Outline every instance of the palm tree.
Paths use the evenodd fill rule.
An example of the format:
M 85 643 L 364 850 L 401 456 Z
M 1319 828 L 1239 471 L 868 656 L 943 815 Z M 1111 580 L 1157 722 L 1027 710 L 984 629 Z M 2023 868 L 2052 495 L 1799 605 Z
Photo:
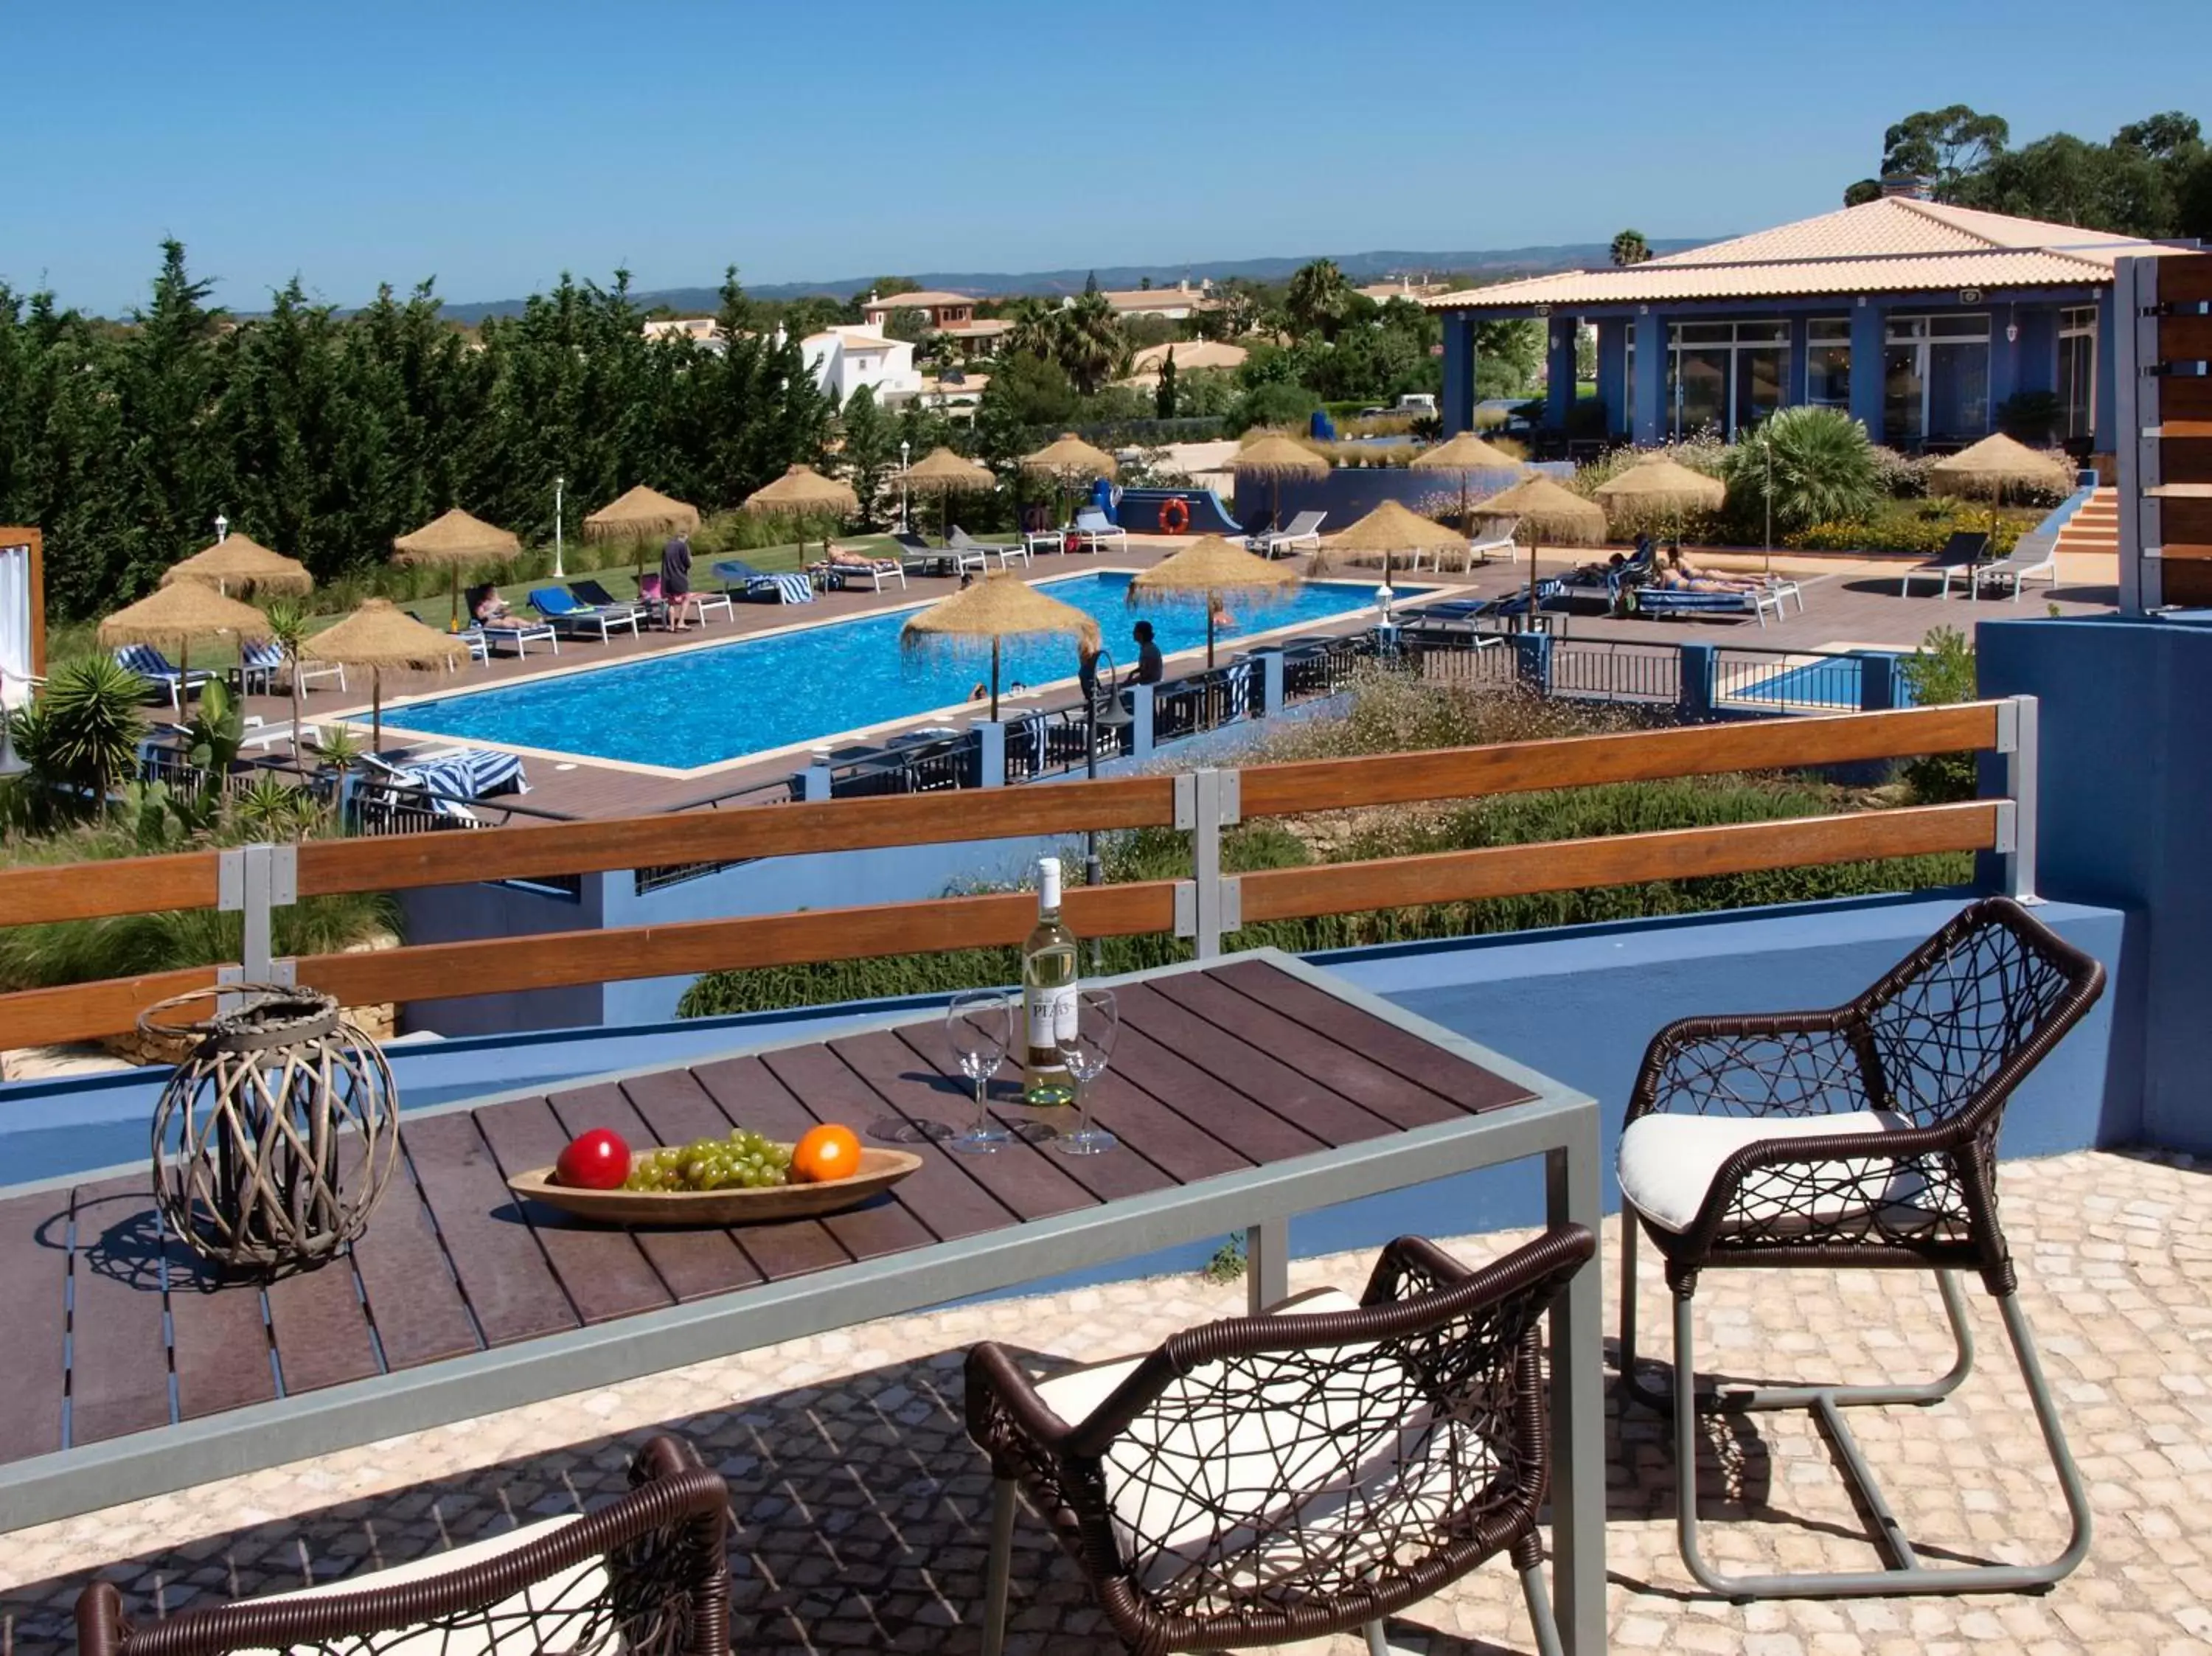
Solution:
M 1059 361 L 1082 395 L 1091 396 L 1118 371 L 1127 351 L 1127 343 L 1108 300 L 1094 289 L 1087 291 L 1061 312 L 1058 334 Z
M 1299 269 L 1290 279 L 1285 296 L 1285 311 L 1302 332 L 1317 331 L 1332 343 L 1351 309 L 1354 290 L 1334 260 L 1321 258 Z
M 1625 267 L 1647 262 L 1653 255 L 1642 231 L 1633 228 L 1625 228 L 1612 239 L 1610 249 L 1611 263 L 1617 267 Z
M 1046 361 L 1058 361 L 1061 310 L 1035 296 L 1015 300 L 1004 314 L 1011 325 L 1006 345 L 1011 352 L 1030 355 Z

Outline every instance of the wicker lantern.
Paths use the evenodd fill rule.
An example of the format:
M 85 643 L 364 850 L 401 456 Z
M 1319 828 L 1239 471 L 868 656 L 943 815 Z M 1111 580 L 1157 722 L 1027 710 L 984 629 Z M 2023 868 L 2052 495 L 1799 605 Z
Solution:
M 377 1045 L 343 1019 L 336 1000 L 311 990 L 271 986 L 228 986 L 162 1001 L 140 1016 L 139 1028 L 151 1039 L 182 1036 L 192 1044 L 157 1103 L 153 1131 L 155 1193 L 168 1232 L 219 1267 L 264 1273 L 320 1263 L 362 1234 L 398 1161 L 398 1100 L 391 1069 Z M 220 997 L 240 997 L 240 1004 L 198 1023 L 174 1016 L 182 1007 Z

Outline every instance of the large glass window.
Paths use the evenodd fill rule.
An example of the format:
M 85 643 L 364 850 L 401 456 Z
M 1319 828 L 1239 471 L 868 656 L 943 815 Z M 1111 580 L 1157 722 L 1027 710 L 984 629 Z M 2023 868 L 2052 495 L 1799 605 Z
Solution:
M 1730 437 L 1782 405 L 1787 383 L 1790 325 L 1779 322 L 1680 324 L 1670 327 L 1668 397 L 1669 429 L 1677 439 L 1708 427 Z
M 1984 312 L 1931 316 L 1892 316 L 1887 322 L 1884 367 L 1885 440 L 1894 446 L 1912 446 L 1931 442 L 1964 442 L 1979 439 L 1990 431 L 1989 372 L 1989 318 Z
M 1809 319 L 1808 325 L 1807 401 L 1812 404 L 1847 408 L 1850 404 L 1850 326 L 1849 318 Z
M 2058 394 L 2063 408 L 2063 436 L 2069 440 L 2087 440 L 2093 436 L 2095 416 L 2095 386 L 2097 360 L 2097 312 L 2094 306 L 2069 307 L 2060 312 L 2058 349 Z

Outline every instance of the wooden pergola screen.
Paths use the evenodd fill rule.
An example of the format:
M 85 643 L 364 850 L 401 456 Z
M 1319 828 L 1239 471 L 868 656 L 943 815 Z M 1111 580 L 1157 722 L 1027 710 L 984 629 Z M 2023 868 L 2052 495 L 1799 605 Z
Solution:
M 2115 385 L 2118 399 L 2122 609 L 2134 613 L 2163 605 L 2212 605 L 2212 254 L 2174 254 L 2120 261 L 2116 277 L 2118 358 Z

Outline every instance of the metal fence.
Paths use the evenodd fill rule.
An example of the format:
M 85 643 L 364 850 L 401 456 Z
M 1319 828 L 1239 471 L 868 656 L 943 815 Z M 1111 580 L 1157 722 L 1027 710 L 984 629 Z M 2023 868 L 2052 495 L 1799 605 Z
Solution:
M 1861 711 L 1864 685 L 1862 662 L 1851 655 L 1723 647 L 1716 651 L 1712 697 L 1716 710 L 1739 712 L 1796 713 L 1830 713 Z
M 1681 655 L 1674 646 L 1602 640 L 1554 640 L 1550 650 L 1550 688 L 1553 695 L 1587 699 L 1674 703 L 1681 700 Z

